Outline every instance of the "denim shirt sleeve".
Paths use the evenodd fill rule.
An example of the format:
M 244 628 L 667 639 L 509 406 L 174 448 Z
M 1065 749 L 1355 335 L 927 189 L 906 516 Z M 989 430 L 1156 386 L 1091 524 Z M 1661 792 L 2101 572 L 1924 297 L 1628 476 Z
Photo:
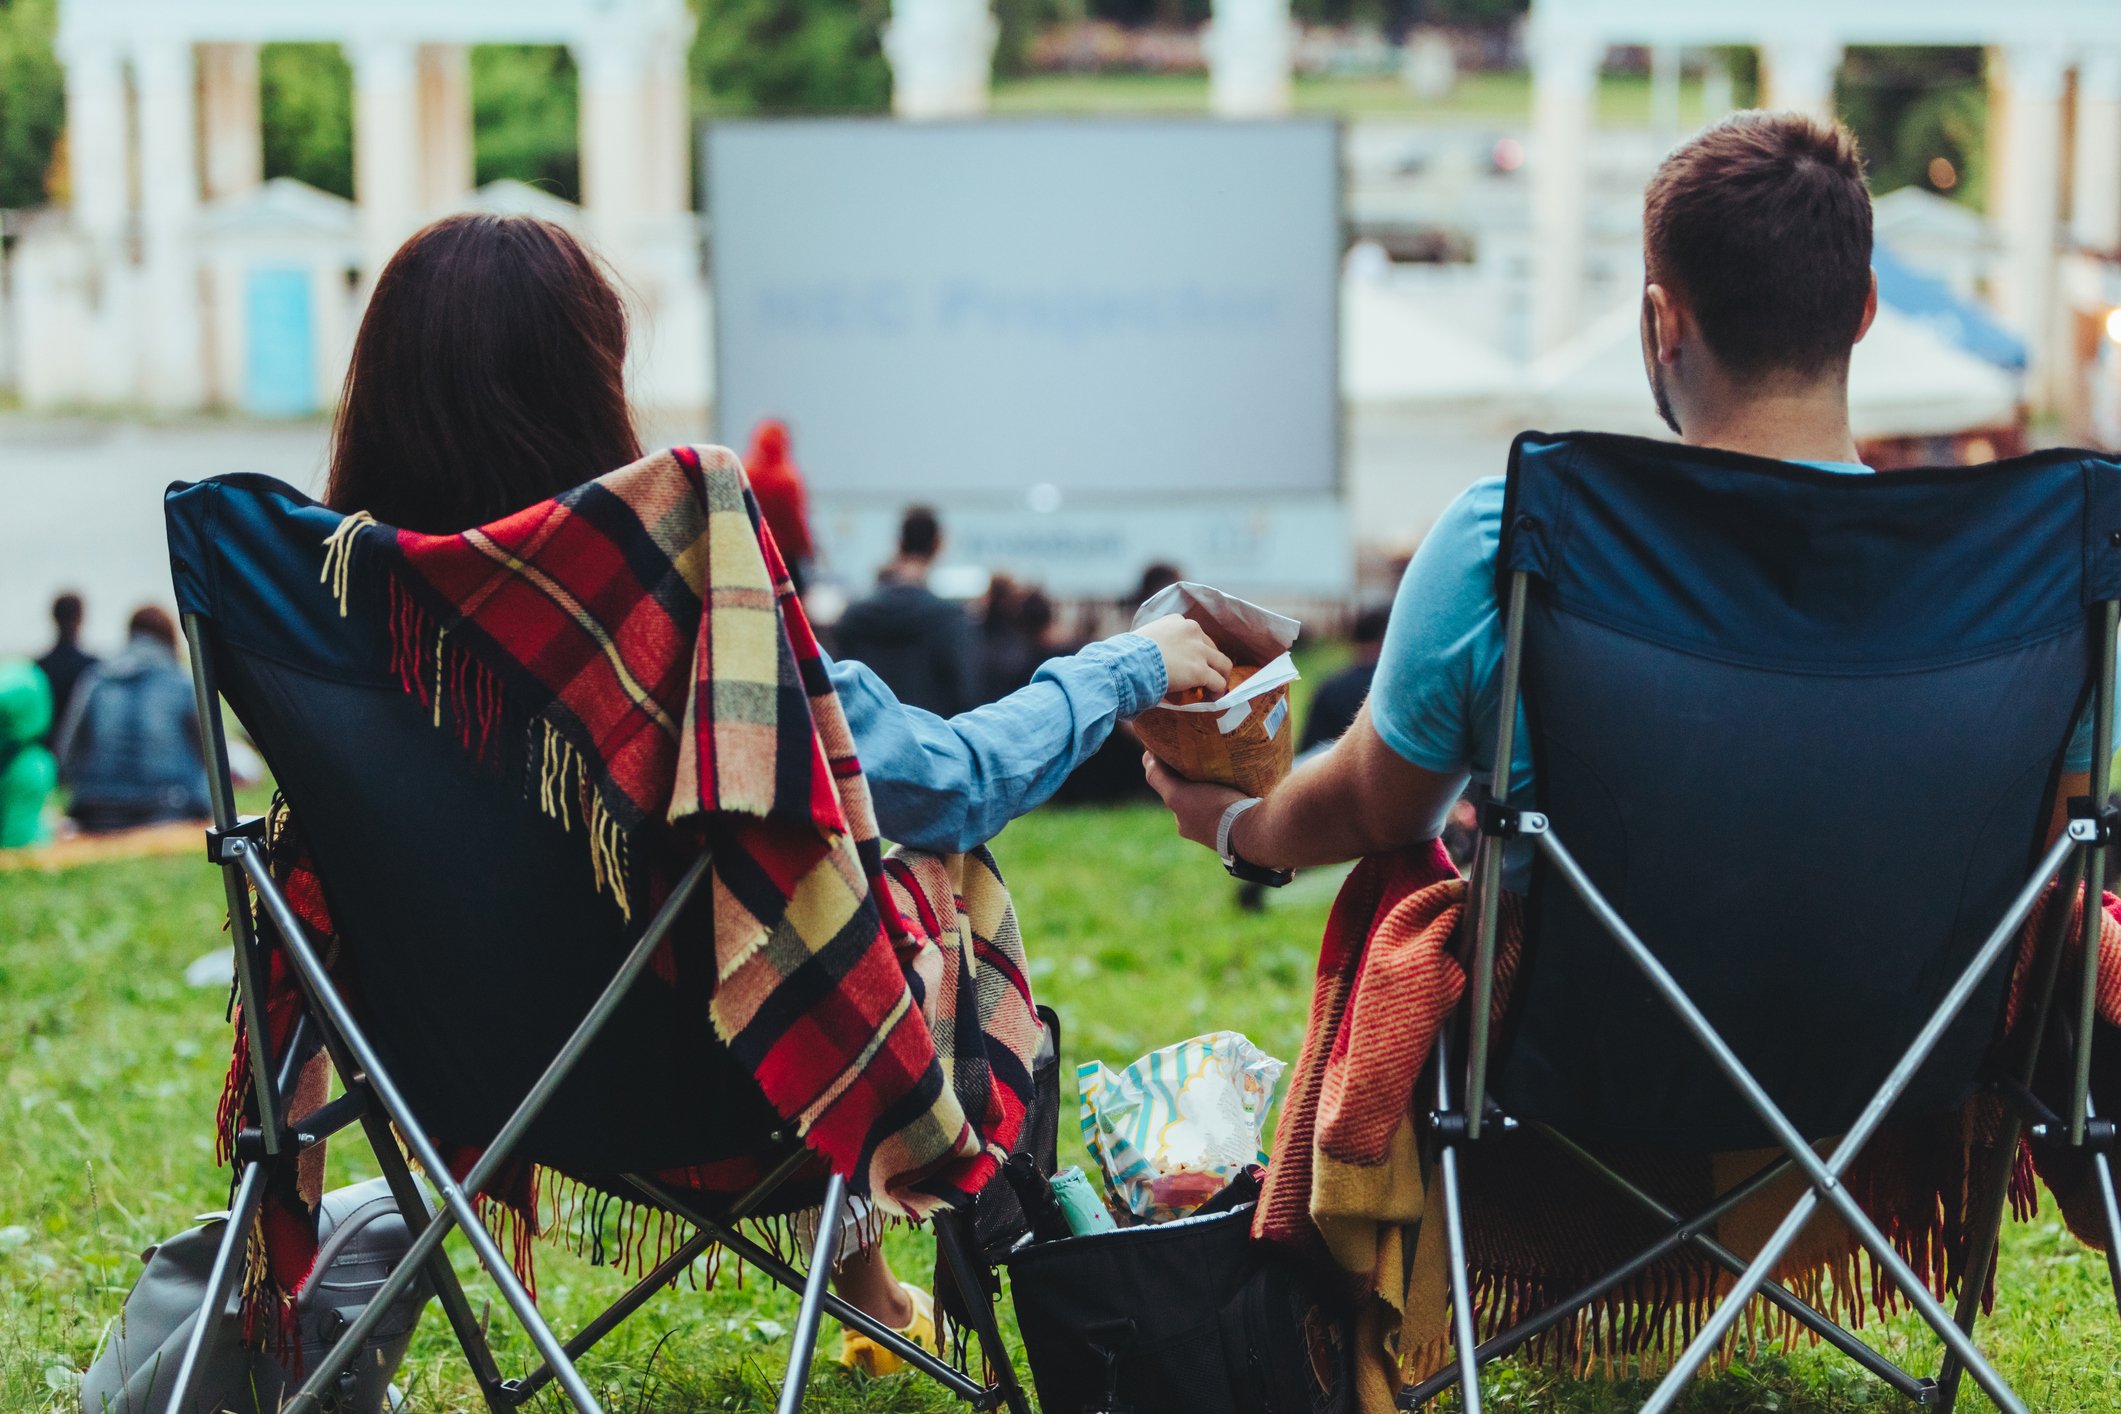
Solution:
M 1154 642 L 1129 632 L 1044 663 L 1028 685 L 999 700 L 947 719 L 901 702 L 875 673 L 857 662 L 827 662 L 828 675 L 842 703 L 883 836 L 900 844 L 943 852 L 960 852 L 992 839 L 1008 822 L 1045 802 L 1073 770 L 1102 746 L 1117 722 L 1132 717 L 1160 700 L 1165 690 L 1164 661 Z

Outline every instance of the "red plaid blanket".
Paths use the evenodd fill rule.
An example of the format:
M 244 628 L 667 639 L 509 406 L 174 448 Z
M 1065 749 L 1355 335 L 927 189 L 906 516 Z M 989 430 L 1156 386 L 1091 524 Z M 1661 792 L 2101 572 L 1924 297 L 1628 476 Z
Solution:
M 1021 1131 L 1039 1031 L 1008 898 L 990 857 L 884 856 L 853 742 L 812 633 L 735 455 L 718 447 L 661 453 L 489 525 L 443 537 L 407 532 L 351 516 L 325 544 L 321 579 L 347 613 L 365 577 L 384 571 L 396 677 L 467 750 L 488 758 L 528 751 L 526 794 L 585 839 L 600 887 L 629 918 L 646 919 L 714 828 L 714 1029 L 811 1147 L 889 1217 L 916 1219 L 964 1201 L 988 1180 Z M 295 1291 L 314 1251 L 313 1184 L 279 1175 L 252 1295 Z M 295 829 L 281 829 L 275 867 L 304 923 L 329 937 L 332 921 Z M 222 1121 L 224 1141 L 250 1117 L 245 1040 L 239 1034 Z M 736 1192 L 761 1176 L 755 1166 L 673 1173 L 675 1182 Z M 270 1011 L 276 1055 L 296 1013 L 291 989 L 276 967 Z M 537 1183 L 525 1168 L 493 1195 L 525 1216 Z

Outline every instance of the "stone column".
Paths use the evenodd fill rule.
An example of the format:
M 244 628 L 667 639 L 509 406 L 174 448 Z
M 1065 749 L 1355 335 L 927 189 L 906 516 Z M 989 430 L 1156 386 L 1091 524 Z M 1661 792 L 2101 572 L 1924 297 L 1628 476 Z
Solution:
M 262 182 L 262 134 L 260 104 L 259 45 L 216 42 L 199 46 L 202 160 L 205 197 L 214 201 L 253 190 Z
M 1652 46 L 1650 51 L 1651 107 L 1651 127 L 1659 136 L 1675 136 L 1681 131 L 1682 123 L 1683 55 L 1679 46 L 1670 42 Z
M 979 116 L 988 111 L 992 57 L 999 30 L 987 0 L 892 0 L 891 16 L 883 35 L 883 49 L 893 71 L 893 110 L 902 118 L 923 119 Z
M 197 408 L 204 400 L 202 294 L 195 233 L 200 192 L 195 55 L 189 42 L 164 40 L 139 46 L 134 58 L 139 104 L 143 310 L 140 393 L 150 406 L 167 410 Z
M 2037 410 L 2051 406 L 2058 232 L 2065 59 L 2059 45 L 2031 44 L 2007 48 L 2002 54 L 2002 75 L 2008 93 L 2000 176 L 1991 213 L 2003 237 L 2004 257 L 1995 290 L 2000 313 L 2025 338 L 2030 362 L 2026 384 L 2028 399 Z
M 1605 46 L 1587 34 L 1535 32 L 1531 46 L 1532 82 L 1532 143 L 1529 155 L 1533 236 L 1531 306 L 1533 353 L 1543 353 L 1567 341 L 1583 327 L 1586 276 L 1588 165 L 1598 74 Z
M 2121 47 L 2088 51 L 2078 69 L 2071 220 L 2072 234 L 2078 245 L 2102 252 L 2121 252 Z
M 644 45 L 616 36 L 601 36 L 572 46 L 579 79 L 581 199 L 593 233 L 609 247 L 625 238 L 645 211 L 648 167 L 648 57 Z
M 67 148 L 71 213 L 75 224 L 105 253 L 114 249 L 126 230 L 129 212 L 130 159 L 126 117 L 128 97 L 123 55 L 115 44 L 91 41 L 69 45 L 65 53 Z
M 1842 44 L 1836 39 L 1809 34 L 1801 36 L 1779 36 L 1762 45 L 1761 58 L 1765 76 L 1765 106 L 1772 109 L 1797 111 L 1828 119 L 1835 117 L 1834 86 L 1842 58 Z
M 458 206 L 475 185 L 475 166 L 469 47 L 462 44 L 422 44 L 418 50 L 420 170 L 418 188 L 419 213 L 427 217 Z
M 1704 73 L 1702 85 L 1702 98 L 1704 125 L 1714 124 L 1735 110 L 1735 85 L 1730 66 L 1720 58 L 1713 58 Z
M 360 211 L 366 278 L 372 283 L 396 248 L 418 225 L 423 206 L 421 198 L 422 151 L 419 133 L 419 69 L 416 46 L 408 41 L 374 39 L 348 47 L 354 82 L 354 149 L 355 195 Z
M 686 64 L 687 42 L 681 39 L 649 56 L 645 93 L 648 147 L 643 196 L 644 207 L 651 215 L 677 215 L 689 212 L 692 206 L 693 138 L 689 77 Z
M 1210 107 L 1217 116 L 1238 118 L 1276 116 L 1290 110 L 1293 33 L 1288 0 L 1214 0 L 1213 16 L 1203 40 L 1210 71 Z

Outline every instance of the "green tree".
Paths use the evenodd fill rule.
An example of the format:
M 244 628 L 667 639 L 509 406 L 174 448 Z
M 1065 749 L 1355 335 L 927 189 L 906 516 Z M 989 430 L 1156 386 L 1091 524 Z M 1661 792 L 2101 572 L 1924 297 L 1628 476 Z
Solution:
M 45 203 L 64 111 L 63 75 L 55 57 L 56 0 L 0 0 L 0 208 L 31 208 Z
M 887 108 L 892 84 L 879 39 L 887 11 L 885 0 L 695 0 L 700 25 L 690 60 L 697 108 L 714 113 L 792 113 L 877 112 Z
M 1985 187 L 1987 104 L 1982 51 L 1975 49 L 1902 47 L 1849 49 L 1836 93 L 1841 114 L 1863 145 L 1873 190 L 1882 193 L 1907 185 L 1922 185 L 1979 206 Z M 1932 163 L 1942 157 L 1949 166 L 1948 187 L 1931 180 Z
M 1067 12 L 1079 11 L 1083 0 L 994 0 L 994 10 L 998 25 L 998 35 L 994 59 L 995 72 L 1001 76 L 1015 76 L 1024 72 L 1030 49 L 1040 30 L 1067 17 Z
M 338 46 L 325 43 L 275 43 L 262 46 L 260 57 L 260 93 L 264 175 L 268 178 L 287 176 L 351 199 L 354 194 L 352 77 L 349 64 Z
M 579 201 L 579 84 L 572 58 L 563 46 L 493 45 L 473 48 L 471 58 L 475 137 L 475 180 L 481 185 L 504 177 L 536 184 L 565 200 Z

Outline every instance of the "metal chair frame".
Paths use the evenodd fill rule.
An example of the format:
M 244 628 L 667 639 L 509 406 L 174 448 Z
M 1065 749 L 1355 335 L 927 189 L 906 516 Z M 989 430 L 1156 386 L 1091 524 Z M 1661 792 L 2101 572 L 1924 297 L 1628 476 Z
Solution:
M 1448 1388 L 1459 1387 L 1466 1414 L 1480 1414 L 1479 1369 L 1550 1330 L 1648 1266 L 1685 1246 L 1732 1273 L 1734 1284 L 1643 1405 L 1644 1414 L 1667 1414 L 1757 1293 L 1917 1405 L 1951 1411 L 1965 1373 L 2007 1414 L 2025 1414 L 2026 1406 L 1975 1347 L 1972 1334 L 2001 1230 L 2011 1171 L 2021 1136 L 2088 1150 L 2107 1228 L 2109 1273 L 2121 1305 L 2121 1218 L 2110 1158 L 2117 1126 L 2099 1117 L 2089 1090 L 2107 847 L 2114 841 L 2117 812 L 2110 807 L 2116 637 L 2121 603 L 2098 602 L 2091 795 L 2072 804 L 2066 830 L 2045 850 L 2031 876 L 1855 1121 L 1822 1159 L 1569 852 L 1545 814 L 1506 805 L 1522 676 L 1529 572 L 1518 570 L 1509 579 L 1494 775 L 1482 806 L 1482 841 L 1473 868 L 1472 982 L 1464 1016 L 1443 1029 L 1433 1062 L 1436 1106 L 1425 1118 L 1443 1189 L 1454 1326 L 1454 1364 L 1401 1394 L 1400 1408 L 1416 1410 Z M 1476 1342 L 1458 1152 L 1491 1129 L 1508 1132 L 1522 1127 L 1488 1091 L 1487 1074 L 1501 886 L 1502 842 L 1526 838 L 1583 903 L 1776 1139 L 1784 1153 L 1692 1218 L 1683 1218 L 1552 1127 L 1527 1125 L 1669 1229 L 1663 1236 L 1609 1273 L 1485 1343 Z M 2055 909 L 2039 940 L 2024 1048 L 1991 1087 L 2005 1102 L 2004 1125 L 1993 1166 L 1979 1178 L 1980 1197 L 1963 1256 L 1957 1310 L 1947 1313 L 1840 1182 L 1985 976 L 2004 958 L 2048 884 L 2060 876 L 2066 891 L 2083 887 L 2081 996 L 2072 1024 L 2051 1038 L 2047 1023 L 2060 973 L 2067 913 Z M 1941 1369 L 1933 1378 L 1907 1372 L 1772 1279 L 1773 1270 L 1822 1201 L 1838 1216 L 1946 1347 Z M 1745 1261 L 1710 1236 L 1716 1220 L 1794 1168 L 1809 1185 L 1752 1260 Z M 2051 1040 L 2065 1046 L 2074 1076 L 2066 1115 L 2050 1111 L 2031 1091 L 2035 1064 Z M 1461 1029 L 1469 1047 L 1461 1073 L 1449 1056 Z
M 802 1297 L 777 1413 L 799 1412 L 824 1314 L 856 1329 L 978 1410 L 1031 1411 L 1001 1339 L 991 1299 L 991 1275 L 978 1261 L 964 1213 L 946 1213 L 934 1221 L 939 1259 L 961 1294 L 992 1378 L 978 1381 L 828 1292 L 848 1197 L 844 1177 L 829 1176 L 807 1274 L 735 1230 L 815 1156 L 785 1130 L 768 1139 L 779 1157 L 763 1179 L 718 1214 L 704 1213 L 643 1175 L 624 1176 L 643 1201 L 667 1210 L 696 1227 L 696 1234 L 564 1343 L 552 1329 L 475 1213 L 472 1198 L 499 1169 L 642 972 L 708 872 L 709 855 L 692 864 L 632 946 L 610 981 L 462 1182 L 456 1180 L 343 999 L 269 869 L 261 817 L 237 817 L 209 634 L 198 615 L 183 617 L 206 755 L 213 823 L 207 832 L 208 856 L 223 872 L 234 952 L 237 999 L 246 1026 L 259 1127 L 239 1135 L 230 1220 L 165 1408 L 169 1414 L 190 1414 L 203 1344 L 233 1297 L 264 1186 L 265 1167 L 358 1122 L 414 1238 L 406 1256 L 286 1404 L 281 1414 L 311 1414 L 328 1395 L 401 1291 L 425 1275 L 474 1374 L 489 1414 L 511 1414 L 554 1383 L 581 1414 L 603 1414 L 575 1362 L 714 1245 L 733 1252 Z M 249 903 L 253 889 L 287 957 L 304 1000 L 295 1041 L 312 1028 L 345 1089 L 341 1098 L 298 1120 L 286 1112 L 297 1044 L 277 1072 L 271 1067 L 263 1007 L 269 945 L 254 928 Z M 539 1367 L 521 1378 L 506 1378 L 441 1244 L 451 1230 L 461 1231 L 541 1359 Z M 396 1137 L 402 1139 L 442 1201 L 439 1213 L 431 1208 Z

